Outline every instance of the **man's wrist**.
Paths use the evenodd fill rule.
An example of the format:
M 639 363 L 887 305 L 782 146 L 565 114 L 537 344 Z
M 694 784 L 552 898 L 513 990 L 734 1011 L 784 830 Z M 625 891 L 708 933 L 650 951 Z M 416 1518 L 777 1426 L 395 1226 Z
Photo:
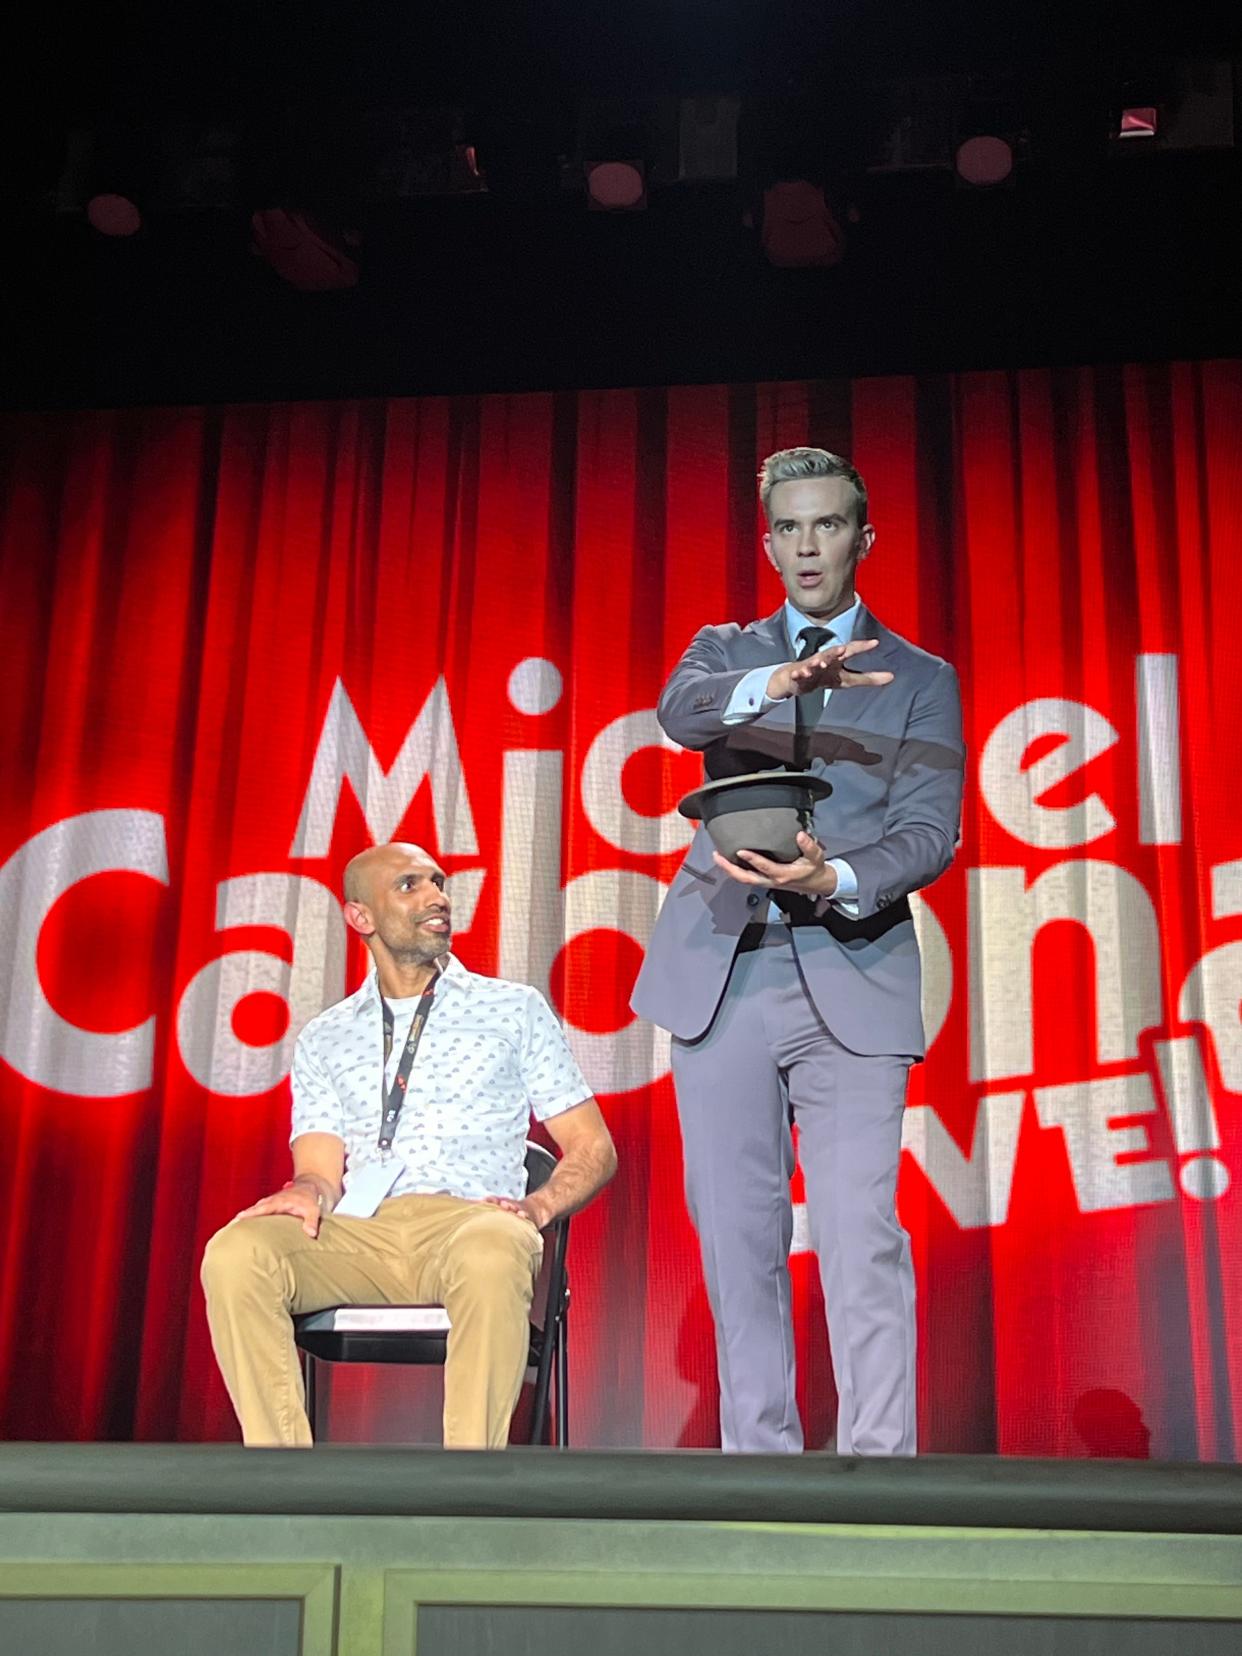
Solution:
M 539 1230 L 543 1230 L 551 1223 L 555 1215 L 546 1199 L 541 1199 L 543 1194 L 541 1190 L 526 1197 L 525 1203 L 528 1214 Z
M 324 1182 L 312 1175 L 297 1175 L 286 1183 L 282 1188 L 303 1190 L 314 1198 L 320 1214 L 330 1211 L 332 1203 L 325 1191 Z

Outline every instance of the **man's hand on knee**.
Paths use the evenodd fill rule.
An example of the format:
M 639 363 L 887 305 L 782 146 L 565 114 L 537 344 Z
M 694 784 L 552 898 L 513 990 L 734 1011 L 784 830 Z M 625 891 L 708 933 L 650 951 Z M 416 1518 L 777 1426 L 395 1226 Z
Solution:
M 314 1239 L 318 1236 L 324 1205 L 322 1193 L 307 1184 L 294 1181 L 236 1215 L 237 1219 L 285 1214 L 299 1220 L 305 1233 Z
M 525 1219 L 541 1232 L 551 1218 L 538 1206 L 537 1196 L 516 1199 L 500 1196 L 489 1196 L 483 1199 L 486 1203 Z

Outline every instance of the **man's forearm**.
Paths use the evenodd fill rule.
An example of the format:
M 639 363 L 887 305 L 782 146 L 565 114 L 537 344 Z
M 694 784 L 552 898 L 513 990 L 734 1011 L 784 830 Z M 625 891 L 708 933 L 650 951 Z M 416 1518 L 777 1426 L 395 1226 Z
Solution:
M 859 885 L 859 913 L 864 918 L 930 885 L 944 873 L 953 860 L 957 843 L 947 829 L 934 828 L 929 824 L 919 824 L 893 830 L 873 845 L 853 848 L 848 855 Z
M 586 1205 L 613 1176 L 617 1165 L 616 1153 L 610 1139 L 602 1143 L 575 1148 L 564 1155 L 545 1184 L 527 1199 L 537 1208 L 542 1228 L 563 1216 L 574 1212 Z
M 739 684 L 746 675 L 745 669 L 713 674 L 675 674 L 663 691 L 657 705 L 657 720 L 663 730 L 680 745 L 694 751 L 701 751 L 743 723 L 757 716 L 760 709 L 748 710 L 745 718 L 727 717 L 730 702 Z

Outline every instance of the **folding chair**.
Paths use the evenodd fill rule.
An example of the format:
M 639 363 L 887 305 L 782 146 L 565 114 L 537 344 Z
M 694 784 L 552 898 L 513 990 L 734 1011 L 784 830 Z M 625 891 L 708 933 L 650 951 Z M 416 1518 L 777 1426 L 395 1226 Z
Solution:
M 334 1306 L 294 1317 L 295 1342 L 301 1353 L 308 1415 L 313 1438 L 319 1441 L 316 1374 L 318 1362 L 349 1363 L 444 1364 L 451 1321 L 442 1305 Z M 566 1262 L 570 1218 L 562 1217 L 548 1227 L 543 1265 L 536 1285 L 530 1339 L 529 1367 L 535 1370 L 530 1442 L 565 1447 L 569 1440 L 569 1405 L 567 1319 L 570 1296 Z M 525 1159 L 528 1195 L 541 1187 L 556 1166 L 556 1158 L 542 1146 L 527 1141 Z M 554 1422 L 554 1439 L 548 1436 Z

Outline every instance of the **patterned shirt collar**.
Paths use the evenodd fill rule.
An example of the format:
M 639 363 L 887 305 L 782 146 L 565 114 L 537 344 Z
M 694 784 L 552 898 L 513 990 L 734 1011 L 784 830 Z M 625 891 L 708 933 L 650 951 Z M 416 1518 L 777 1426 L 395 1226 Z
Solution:
M 350 1009 L 354 1016 L 361 1016 L 379 1006 L 380 997 L 377 971 L 372 960 L 363 983 L 349 999 Z M 450 986 L 457 990 L 469 991 L 475 976 L 452 954 L 445 957 L 440 969 L 440 981 L 437 987 Z

